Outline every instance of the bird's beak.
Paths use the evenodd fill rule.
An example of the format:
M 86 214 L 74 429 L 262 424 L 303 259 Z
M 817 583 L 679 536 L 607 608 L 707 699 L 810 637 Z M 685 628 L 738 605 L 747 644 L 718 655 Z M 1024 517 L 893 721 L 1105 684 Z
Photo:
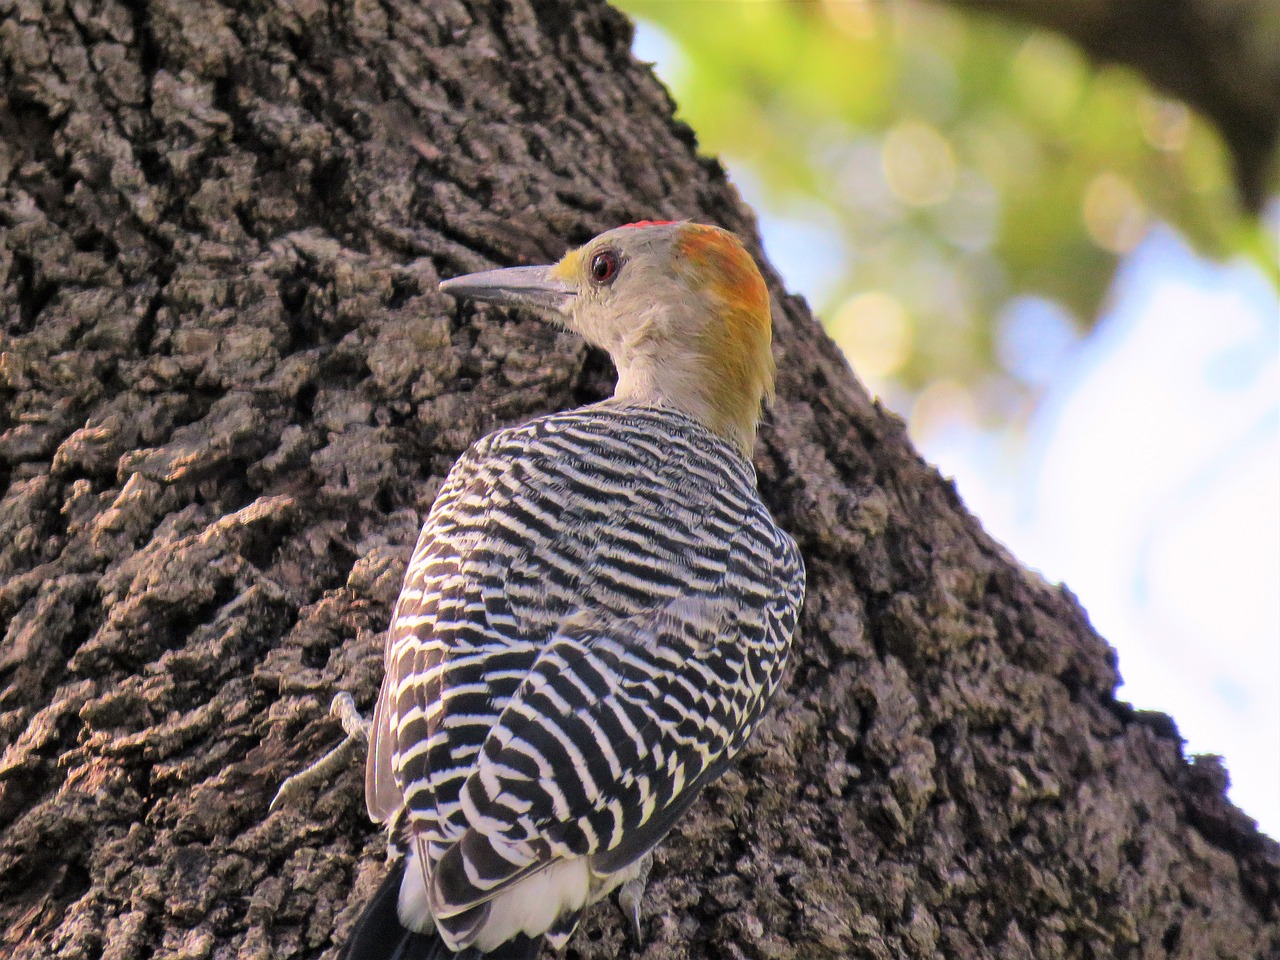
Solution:
M 512 307 L 528 307 L 565 313 L 576 294 L 575 288 L 551 275 L 552 266 L 530 266 L 491 270 L 462 276 L 444 281 L 438 286 L 441 291 L 455 297 L 487 302 Z

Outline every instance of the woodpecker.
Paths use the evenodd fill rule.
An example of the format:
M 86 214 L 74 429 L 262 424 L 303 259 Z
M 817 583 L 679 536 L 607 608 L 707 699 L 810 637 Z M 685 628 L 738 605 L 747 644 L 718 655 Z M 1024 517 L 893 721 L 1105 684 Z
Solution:
M 750 458 L 763 403 L 772 399 L 774 377 L 768 292 L 756 264 L 735 236 L 719 228 L 686 222 L 646 221 L 605 232 L 553 265 L 490 270 L 445 281 L 440 289 L 454 297 L 537 310 L 610 354 L 619 375 L 612 399 L 493 433 L 473 445 L 454 466 L 427 517 L 393 615 L 386 647 L 385 674 L 370 731 L 365 790 L 369 814 L 389 829 L 392 870 L 360 920 L 345 955 L 350 960 L 534 959 L 544 944 L 563 948 L 587 907 L 615 890 L 636 924 L 652 851 L 707 783 L 719 776 L 747 741 L 779 683 L 804 598 L 804 569 L 796 546 L 759 499 Z

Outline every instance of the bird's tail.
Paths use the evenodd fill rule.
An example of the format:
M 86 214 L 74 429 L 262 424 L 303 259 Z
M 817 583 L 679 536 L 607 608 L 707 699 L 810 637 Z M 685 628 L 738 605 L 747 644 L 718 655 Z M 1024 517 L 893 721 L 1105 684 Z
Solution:
M 482 953 L 474 948 L 467 948 L 460 952 L 453 952 L 437 933 L 423 934 L 411 931 L 400 923 L 397 911 L 398 896 L 405 869 L 405 859 L 399 859 L 395 863 L 363 913 L 342 956 L 343 960 L 537 960 L 544 937 L 532 938 L 520 935 L 489 953 Z

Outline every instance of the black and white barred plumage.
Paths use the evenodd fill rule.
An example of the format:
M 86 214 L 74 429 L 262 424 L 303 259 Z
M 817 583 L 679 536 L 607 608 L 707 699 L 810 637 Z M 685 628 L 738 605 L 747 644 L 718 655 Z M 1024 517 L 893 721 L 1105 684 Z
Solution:
M 719 774 L 748 738 L 780 679 L 804 593 L 804 570 L 795 544 L 775 523 L 757 495 L 754 470 L 739 450 L 693 418 L 669 408 L 609 401 L 495 433 L 475 444 L 456 464 L 427 518 L 393 617 L 369 757 L 367 795 L 371 815 L 391 826 L 393 846 L 406 856 L 397 912 L 402 924 L 438 936 L 449 949 L 533 956 L 543 935 L 556 947 L 568 940 L 583 909 L 628 879 L 708 781 Z

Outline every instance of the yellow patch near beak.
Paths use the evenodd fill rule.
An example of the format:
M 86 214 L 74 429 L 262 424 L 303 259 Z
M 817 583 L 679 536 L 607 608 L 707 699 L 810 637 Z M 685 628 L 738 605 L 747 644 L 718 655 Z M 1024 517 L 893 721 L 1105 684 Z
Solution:
M 563 282 L 574 284 L 578 283 L 582 276 L 582 263 L 585 255 L 584 248 L 580 247 L 566 253 L 562 259 L 548 270 L 550 276 Z

